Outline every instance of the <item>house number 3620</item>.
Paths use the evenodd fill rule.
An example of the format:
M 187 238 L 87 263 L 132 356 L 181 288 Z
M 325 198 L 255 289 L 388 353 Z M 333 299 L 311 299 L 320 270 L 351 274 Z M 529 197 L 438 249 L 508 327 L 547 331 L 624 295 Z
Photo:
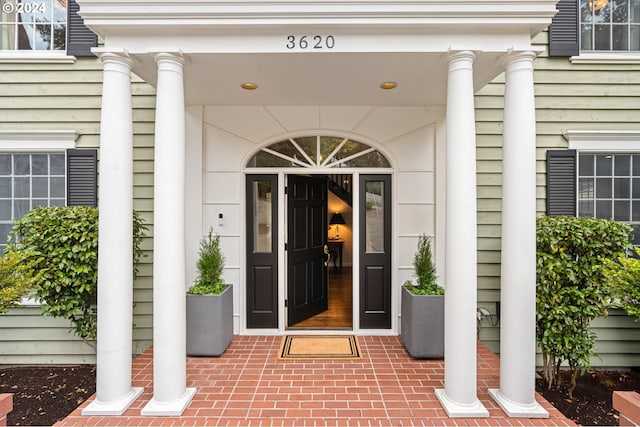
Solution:
M 287 37 L 286 48 L 291 50 L 296 49 L 306 50 L 311 49 L 317 50 L 322 49 L 333 49 L 335 45 L 335 39 L 333 35 L 321 36 L 323 35 L 303 36 L 288 35 Z

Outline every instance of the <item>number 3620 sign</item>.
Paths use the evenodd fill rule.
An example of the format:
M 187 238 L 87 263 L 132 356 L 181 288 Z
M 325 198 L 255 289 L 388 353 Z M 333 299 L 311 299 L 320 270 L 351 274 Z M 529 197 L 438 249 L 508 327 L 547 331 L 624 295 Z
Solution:
M 310 50 L 333 49 L 335 46 L 335 37 L 332 35 L 305 35 L 299 36 L 289 35 L 286 39 L 285 47 L 290 50 L 298 49 L 299 50 Z

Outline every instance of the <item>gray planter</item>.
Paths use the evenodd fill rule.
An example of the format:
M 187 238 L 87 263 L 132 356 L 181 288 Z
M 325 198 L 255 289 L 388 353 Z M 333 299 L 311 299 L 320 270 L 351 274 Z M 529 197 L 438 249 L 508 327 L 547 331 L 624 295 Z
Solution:
M 223 354 L 233 338 L 233 290 L 230 284 L 220 295 L 187 295 L 186 305 L 187 331 L 186 337 L 187 355 L 194 356 L 219 356 Z
M 415 358 L 444 358 L 444 295 L 431 296 L 427 295 L 414 295 L 403 286 L 401 301 L 401 338 L 404 345 L 410 355 Z

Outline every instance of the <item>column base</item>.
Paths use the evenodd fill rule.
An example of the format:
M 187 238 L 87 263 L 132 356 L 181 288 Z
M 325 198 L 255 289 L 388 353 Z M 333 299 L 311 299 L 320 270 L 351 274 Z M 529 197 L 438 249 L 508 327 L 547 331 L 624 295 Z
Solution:
M 81 414 L 84 416 L 105 415 L 118 416 L 123 414 L 129 407 L 140 395 L 145 390 L 141 387 L 132 387 L 129 393 L 123 397 L 115 401 L 107 402 L 103 402 L 96 400 L 92 401 L 89 405 L 82 409 Z
M 183 396 L 176 400 L 169 402 L 159 402 L 155 400 L 155 398 L 148 402 L 148 403 L 141 411 L 141 416 L 180 416 L 191 402 L 196 392 L 196 388 L 186 388 Z
M 444 389 L 436 389 L 435 393 L 438 399 L 450 418 L 482 418 L 489 417 L 489 412 L 477 398 L 473 404 L 465 404 L 453 401 L 446 394 Z
M 504 396 L 499 389 L 489 389 L 489 394 L 499 405 L 509 417 L 520 418 L 548 418 L 549 414 L 539 403 L 535 401 L 531 404 L 520 404 Z

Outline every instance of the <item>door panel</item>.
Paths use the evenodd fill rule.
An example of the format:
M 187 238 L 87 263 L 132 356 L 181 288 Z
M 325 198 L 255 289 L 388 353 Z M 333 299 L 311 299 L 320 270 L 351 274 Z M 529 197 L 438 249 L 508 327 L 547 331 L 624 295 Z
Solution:
M 278 315 L 277 256 L 278 252 L 277 241 L 278 232 L 277 225 L 277 175 L 248 175 L 246 179 L 247 257 L 247 328 L 278 328 Z
M 391 329 L 391 194 L 390 175 L 361 175 L 359 203 L 361 231 L 360 236 L 360 328 L 365 329 Z
M 326 243 L 327 219 L 327 184 L 326 179 L 292 175 L 288 175 L 288 242 L 288 302 L 287 321 L 288 327 L 328 309 L 327 269 L 324 265 L 324 247 Z

